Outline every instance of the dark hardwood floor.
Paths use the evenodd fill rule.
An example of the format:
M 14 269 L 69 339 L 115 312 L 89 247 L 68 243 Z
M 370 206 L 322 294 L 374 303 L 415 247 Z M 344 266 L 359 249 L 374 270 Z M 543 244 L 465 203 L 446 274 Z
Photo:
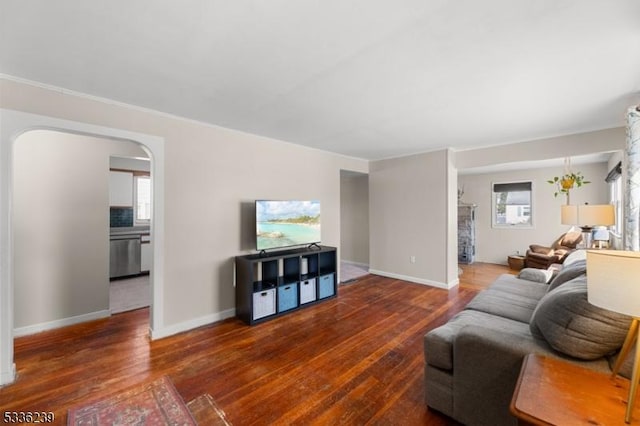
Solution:
M 235 318 L 156 341 L 150 341 L 148 335 L 148 308 L 115 315 L 109 318 L 15 339 L 15 358 L 18 374 L 16 382 L 0 389 L 0 411 L 54 411 L 58 424 L 66 424 L 67 410 L 72 406 L 96 401 L 135 385 L 166 375 L 170 377 L 184 400 L 189 401 L 208 392 L 233 425 L 306 425 L 310 424 L 450 425 L 453 421 L 425 407 L 423 385 L 423 337 L 426 332 L 444 323 L 500 274 L 510 272 L 506 266 L 476 263 L 462 267 L 461 285 L 451 291 L 370 275 L 339 288 L 339 297 L 250 328 Z

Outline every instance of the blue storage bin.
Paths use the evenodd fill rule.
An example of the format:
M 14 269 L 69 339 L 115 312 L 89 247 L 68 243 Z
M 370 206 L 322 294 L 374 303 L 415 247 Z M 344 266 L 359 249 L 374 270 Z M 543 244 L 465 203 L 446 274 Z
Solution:
M 278 287 L 278 311 L 280 312 L 296 308 L 298 305 L 298 283 L 292 283 Z
M 334 295 L 335 293 L 334 278 L 335 274 L 331 273 L 331 274 L 324 275 L 319 278 L 319 297 L 320 299 L 329 297 Z

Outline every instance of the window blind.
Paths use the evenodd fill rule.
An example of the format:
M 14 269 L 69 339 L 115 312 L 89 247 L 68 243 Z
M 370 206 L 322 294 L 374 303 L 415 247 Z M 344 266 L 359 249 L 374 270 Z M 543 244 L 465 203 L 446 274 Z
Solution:
M 608 183 L 615 181 L 618 177 L 622 175 L 622 166 L 620 161 L 608 174 L 605 180 Z
M 493 192 L 513 192 L 532 191 L 532 182 L 515 182 L 513 183 L 499 183 L 493 184 Z

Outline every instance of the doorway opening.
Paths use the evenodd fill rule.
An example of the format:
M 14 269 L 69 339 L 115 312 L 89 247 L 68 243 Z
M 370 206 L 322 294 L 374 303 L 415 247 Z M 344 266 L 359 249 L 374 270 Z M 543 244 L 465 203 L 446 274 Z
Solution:
M 361 277 L 369 273 L 369 189 L 368 174 L 344 170 L 340 170 L 340 215 L 341 219 L 340 240 L 340 280 L 343 285 L 355 282 Z
M 150 159 L 146 157 L 133 157 L 111 156 L 109 160 L 109 309 L 112 314 L 125 312 L 151 306 L 150 272 L 152 255 L 152 242 L 150 233 L 151 215 L 151 188 L 152 180 Z
M 16 216 L 12 203 L 12 194 L 14 190 L 14 148 L 19 147 L 18 139 L 32 131 L 48 130 L 65 134 L 84 136 L 104 140 L 127 142 L 143 150 L 151 160 L 153 174 L 152 201 L 153 221 L 149 230 L 154 242 L 153 259 L 150 273 L 152 291 L 149 327 L 151 340 L 170 334 L 164 327 L 163 315 L 164 283 L 163 265 L 164 253 L 164 139 L 156 136 L 11 110 L 1 109 L 3 125 L 0 129 L 0 232 L 0 352 L 0 385 L 14 382 L 16 375 L 13 348 L 17 325 L 14 317 L 18 309 L 15 297 L 15 263 L 25 259 L 17 259 L 14 237 Z M 66 295 L 61 292 L 51 291 L 45 294 L 51 297 L 42 312 L 36 314 L 36 319 L 51 315 L 59 320 L 42 322 L 21 330 L 24 334 L 34 332 L 43 325 L 50 328 L 66 325 L 66 321 L 78 322 L 89 319 L 81 313 L 69 315 L 55 311 L 77 312 L 78 300 L 90 294 L 90 289 L 77 286 Z M 58 269 L 49 264 L 44 264 L 57 280 L 66 275 L 75 279 L 85 273 L 87 268 L 80 262 L 74 262 L 72 256 L 68 256 Z M 108 195 L 105 195 L 106 211 L 99 221 L 103 221 L 104 250 L 108 252 Z M 102 294 L 97 298 L 88 298 L 93 313 L 107 310 L 98 308 L 107 296 Z M 70 235 L 57 227 L 53 227 L 45 232 L 57 236 L 50 241 L 61 241 Z M 40 211 L 40 213 L 61 216 L 61 211 Z M 57 245 L 41 247 L 55 254 Z M 80 209 L 76 204 L 75 209 L 91 210 L 93 206 L 84 204 Z M 103 268 L 108 280 L 108 262 Z M 38 161 L 40 156 L 37 152 L 31 160 Z M 101 168 L 108 171 L 108 160 Z M 51 193 L 42 196 L 52 198 Z M 63 155 L 55 152 L 50 155 Z M 56 170 L 58 175 L 63 170 Z M 71 184 L 70 180 L 62 183 Z M 67 152 L 71 157 L 75 154 Z M 39 213 L 32 211 L 28 214 Z
M 13 238 L 14 324 L 14 336 L 20 336 L 104 317 L 133 308 L 136 296 L 129 292 L 119 305 L 112 309 L 110 277 L 113 270 L 111 263 L 109 233 L 105 232 L 117 216 L 113 214 L 111 163 L 114 154 L 144 157 L 148 161 L 134 160 L 144 165 L 148 176 L 150 172 L 150 161 L 138 143 L 50 130 L 30 130 L 16 139 L 13 152 L 12 231 Z M 115 204 L 127 204 L 133 212 L 133 174 L 131 174 L 128 201 L 114 200 Z M 129 257 L 138 259 L 136 273 L 140 274 L 140 233 L 137 233 L 136 255 Z M 150 283 L 147 275 L 144 306 L 150 306 Z M 149 236 L 150 215 L 144 228 Z

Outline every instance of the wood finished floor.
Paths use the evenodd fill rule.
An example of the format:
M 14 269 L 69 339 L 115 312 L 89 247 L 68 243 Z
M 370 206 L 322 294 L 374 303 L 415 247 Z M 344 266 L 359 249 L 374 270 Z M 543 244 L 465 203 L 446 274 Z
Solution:
M 423 337 L 426 332 L 444 323 L 500 274 L 510 272 L 506 266 L 476 263 L 464 266 L 460 287 L 450 291 L 369 275 L 351 284 L 339 286 L 339 297 L 250 328 L 235 318 L 156 341 L 150 341 L 148 335 L 148 308 L 115 315 L 109 318 L 15 339 L 15 360 L 18 372 L 17 381 L 0 389 L 0 411 L 54 411 L 57 424 L 66 424 L 67 408 L 98 400 L 140 383 L 168 374 L 185 402 L 209 393 L 233 425 L 298 425 L 321 424 L 344 425 L 452 425 L 452 420 L 426 408 L 423 401 Z

